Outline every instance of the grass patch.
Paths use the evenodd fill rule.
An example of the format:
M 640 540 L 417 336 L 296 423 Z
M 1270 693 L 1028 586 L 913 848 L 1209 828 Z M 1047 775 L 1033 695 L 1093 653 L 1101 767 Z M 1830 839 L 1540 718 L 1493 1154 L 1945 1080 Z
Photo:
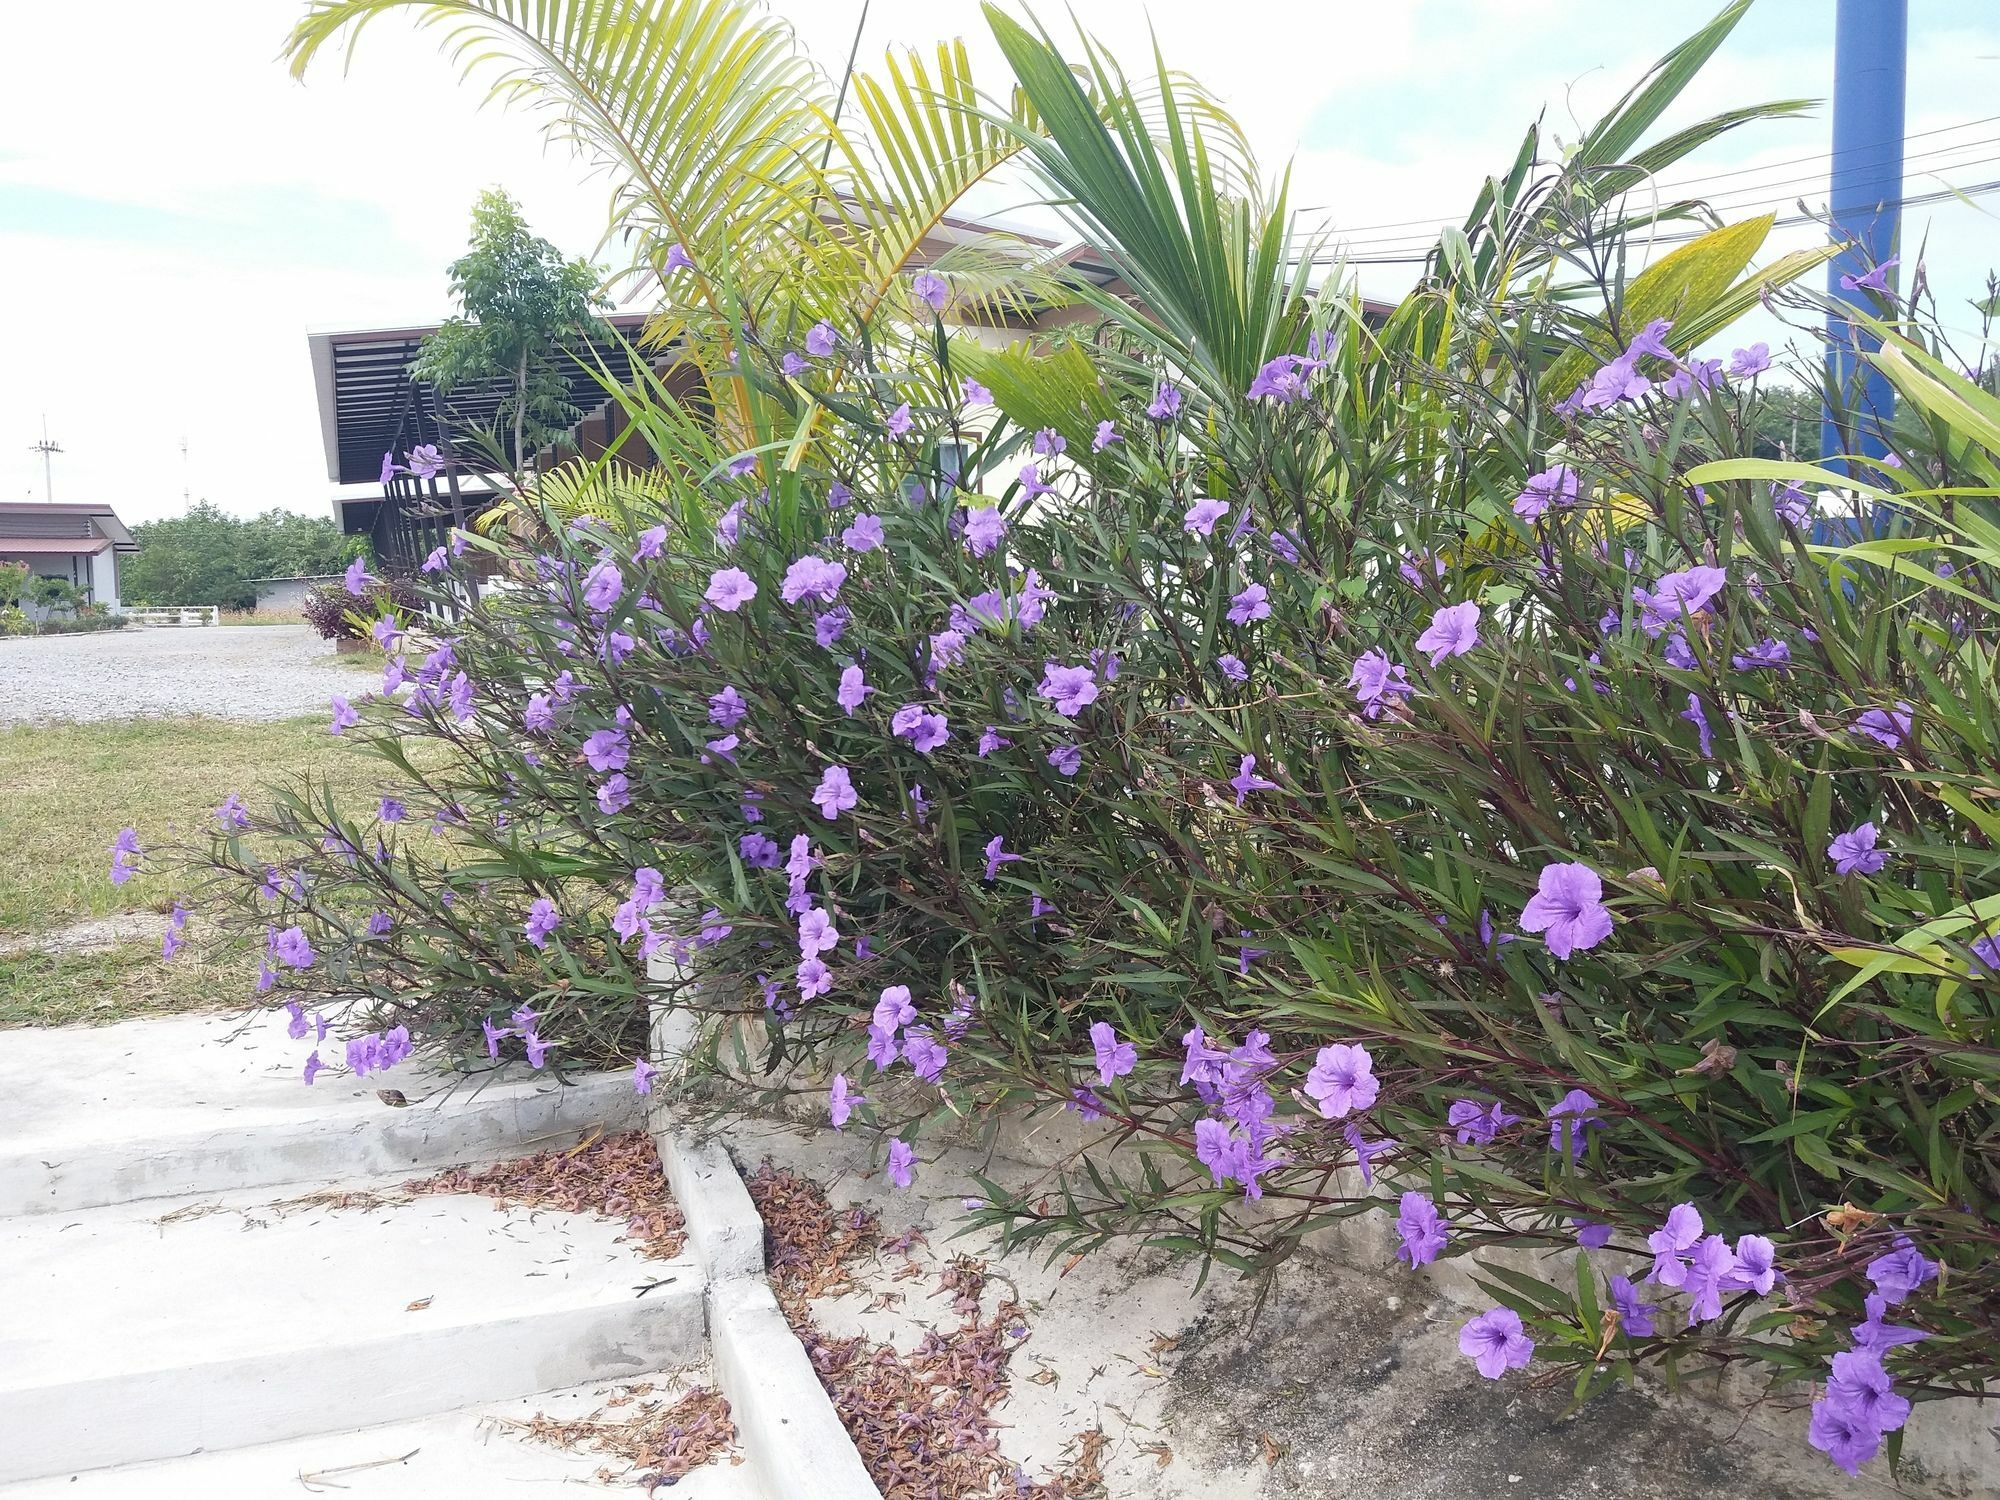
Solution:
M 139 911 L 167 912 L 176 893 L 168 875 L 147 868 L 121 888 L 108 882 L 109 848 L 121 826 L 134 826 L 144 848 L 198 836 L 220 802 L 233 791 L 255 806 L 259 785 L 303 770 L 328 779 L 360 809 L 373 801 L 381 764 L 328 733 L 323 715 L 269 723 L 186 718 L 0 728 L 0 786 L 6 789 L 6 815 L 0 818 L 0 935 L 52 933 L 92 917 Z M 0 1027 L 113 1021 L 144 1015 L 239 1006 L 247 1001 L 257 961 L 254 943 L 211 931 L 197 916 L 182 950 L 170 964 L 161 962 L 157 939 L 87 952 L 14 952 L 0 957 Z
M 103 951 L 79 953 L 23 953 L 0 957 L 0 1027 L 104 1024 L 144 1016 L 239 1008 L 249 1003 L 257 956 L 257 943 L 247 938 L 226 936 L 196 925 L 172 962 L 162 962 L 157 942 L 131 942 Z

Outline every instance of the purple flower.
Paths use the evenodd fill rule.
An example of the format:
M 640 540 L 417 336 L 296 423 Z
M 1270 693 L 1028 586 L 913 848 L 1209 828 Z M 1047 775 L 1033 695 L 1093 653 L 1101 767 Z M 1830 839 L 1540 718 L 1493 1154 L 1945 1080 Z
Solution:
M 1742 1235 L 1733 1249 L 1734 1268 L 1723 1278 L 1722 1291 L 1752 1291 L 1761 1296 L 1769 1295 L 1783 1275 L 1776 1267 L 1775 1246 L 1768 1237 L 1752 1234 Z
M 850 665 L 843 670 L 836 696 L 836 700 L 848 716 L 852 716 L 865 700 L 866 696 L 874 690 L 866 684 L 862 668 L 857 665 Z
M 913 424 L 909 403 L 904 401 L 890 413 L 886 423 L 887 432 L 893 437 L 899 438 L 908 434 L 912 428 Z
M 1853 732 L 1871 739 L 1889 749 L 1898 749 L 1910 738 L 1913 721 L 1912 705 L 1905 701 L 1899 701 L 1892 710 L 1880 708 L 1870 708 L 1857 715 L 1851 726 Z
M 1724 383 L 1722 363 L 1719 359 L 1693 359 L 1680 366 L 1660 385 L 1661 392 L 1666 398 L 1677 400 L 1698 392 L 1712 389 Z
M 115 886 L 121 886 L 129 881 L 136 872 L 136 866 L 141 856 L 136 830 L 129 826 L 120 830 L 111 849 L 113 857 L 109 875 L 110 882 Z
M 1557 959 L 1568 959 L 1574 951 L 1592 949 L 1612 933 L 1612 916 L 1602 901 L 1602 881 L 1596 872 L 1581 862 L 1563 862 L 1545 866 L 1538 877 L 1538 891 L 1524 906 L 1520 924 L 1526 932 L 1546 932 L 1548 948 Z
M 1790 663 L 1790 652 L 1787 644 L 1771 637 L 1754 644 L 1748 652 L 1735 654 L 1731 657 L 1732 665 L 1738 671 L 1771 668 L 1783 670 Z
M 827 768 L 812 795 L 812 799 L 826 820 L 833 821 L 841 811 L 852 809 L 858 802 L 858 795 L 852 784 L 848 770 L 844 767 L 836 765 Z
M 163 937 L 161 956 L 163 960 L 171 960 L 183 944 L 183 938 L 189 915 L 187 906 L 176 903 L 172 909 L 168 928 Z
M 523 929 L 527 940 L 538 949 L 545 948 L 548 938 L 560 924 L 560 914 L 554 902 L 548 898 L 538 898 L 532 905 Z
M 887 1174 L 891 1182 L 899 1189 L 909 1189 L 913 1181 L 914 1154 L 911 1147 L 899 1138 L 889 1144 L 887 1156 Z
M 839 606 L 831 610 L 817 614 L 815 618 L 815 640 L 821 647 L 831 649 L 843 634 L 851 618 L 851 612 L 844 606 Z
M 1685 1284 L 1687 1254 L 1702 1238 L 1704 1227 L 1699 1209 L 1691 1202 L 1683 1202 L 1670 1210 L 1662 1228 L 1649 1234 L 1647 1243 L 1654 1255 L 1654 1263 L 1648 1278 L 1664 1286 L 1679 1288 Z
M 781 861 L 776 841 L 761 833 L 751 832 L 739 836 L 739 854 L 744 864 L 750 868 L 775 869 Z
M 838 342 L 838 334 L 829 322 L 821 320 L 808 331 L 804 343 L 806 353 L 813 358 L 822 359 L 832 354 Z
M 865 1102 L 865 1096 L 852 1089 L 843 1072 L 834 1076 L 829 1091 L 829 1116 L 832 1127 L 840 1130 L 847 1122 L 855 1104 Z
M 853 522 L 844 529 L 841 536 L 842 544 L 851 551 L 863 554 L 884 546 L 883 522 L 879 516 L 868 513 L 858 513 Z
M 1888 1302 L 1881 1294 L 1869 1294 L 1864 1301 L 1866 1321 L 1852 1327 L 1852 1337 L 1857 1348 L 1871 1350 L 1880 1354 L 1896 1347 L 1923 1341 L 1930 1336 L 1922 1330 L 1884 1323 L 1883 1319 Z
M 1335 1120 L 1370 1107 L 1379 1095 L 1380 1084 L 1372 1073 L 1372 1058 L 1364 1045 L 1337 1043 L 1320 1048 L 1304 1086 L 1304 1092 L 1315 1101 L 1322 1117 Z
M 984 557 L 1000 544 L 1007 531 L 1007 525 L 997 506 L 987 506 L 970 511 L 966 519 L 964 533 L 966 545 L 974 557 Z
M 1909 1294 L 1938 1276 L 1938 1264 L 1924 1256 L 1909 1237 L 1898 1234 L 1893 1241 L 1891 1251 L 1870 1261 L 1863 1273 L 1888 1305 L 1900 1304 Z
M 1889 292 L 1886 274 L 1899 263 L 1899 257 L 1891 256 L 1860 276 L 1842 274 L 1839 279 L 1840 288 L 1847 291 L 1868 290 L 1885 294 Z
M 1180 412 L 1183 398 L 1179 389 L 1170 383 L 1160 382 L 1147 409 L 1147 416 L 1155 422 L 1165 422 L 1173 420 Z
M 1241 626 L 1256 620 L 1268 618 L 1272 612 L 1268 600 L 1268 592 L 1264 586 L 1254 582 L 1247 585 L 1244 590 L 1232 597 L 1227 617 L 1231 623 Z
M 1023 856 L 1004 852 L 1004 835 L 995 835 L 985 846 L 985 865 L 984 880 L 989 883 L 996 880 L 1001 864 L 1023 860 Z
M 798 967 L 796 976 L 798 990 L 802 1000 L 809 1000 L 828 991 L 831 986 L 831 972 L 821 959 L 810 957 L 802 961 Z
M 330 732 L 335 735 L 340 735 L 347 729 L 355 727 L 361 722 L 358 713 L 344 696 L 335 694 L 330 699 L 332 711 L 330 726 Z
M 1459 604 L 1446 606 L 1435 612 L 1431 625 L 1416 641 L 1416 649 L 1430 653 L 1432 667 L 1437 667 L 1448 657 L 1467 654 L 1479 644 L 1478 623 L 1481 610 L 1476 603 L 1468 601 Z
M 748 711 L 744 701 L 733 685 L 728 685 L 708 699 L 710 720 L 720 728 L 728 729 L 745 719 Z
M 1426 1193 L 1406 1190 L 1400 1197 L 1396 1228 L 1402 1241 L 1396 1257 L 1411 1268 L 1435 1262 L 1448 1240 L 1448 1225 L 1440 1216 L 1435 1203 Z
M 1016 600 L 1016 614 L 1024 630 L 1030 630 L 1044 618 L 1047 605 L 1057 599 L 1056 592 L 1043 586 L 1038 570 L 1031 567 L 1024 573 L 1022 588 Z
M 1539 519 L 1550 507 L 1565 508 L 1575 503 L 1578 497 L 1580 480 L 1575 471 L 1564 465 L 1556 465 L 1529 478 L 1513 503 L 1514 514 L 1526 520 Z
M 1632 1281 L 1623 1275 L 1614 1275 L 1608 1280 L 1611 1298 L 1618 1315 L 1620 1331 L 1628 1338 L 1646 1338 L 1654 1336 L 1656 1331 L 1653 1316 L 1658 1310 L 1655 1305 L 1643 1303 Z
M 1283 354 L 1269 361 L 1262 367 L 1245 394 L 1249 400 L 1267 399 L 1278 405 L 1291 404 L 1306 397 L 1308 379 L 1322 367 L 1325 362 L 1295 354 Z
M 1211 499 L 1203 499 L 1195 502 L 1184 514 L 1184 531 L 1206 537 L 1211 535 L 1216 524 L 1231 508 L 1228 502 Z
M 1872 822 L 1863 822 L 1850 831 L 1836 835 L 1827 847 L 1826 856 L 1834 861 L 1836 872 L 1844 876 L 1856 874 L 1871 875 L 1879 873 L 1886 863 L 1888 853 L 1877 849 L 1877 831 Z
M 1257 759 L 1254 755 L 1241 756 L 1237 775 L 1228 782 L 1236 792 L 1236 807 L 1244 807 L 1247 796 L 1253 792 L 1277 789 L 1278 784 L 1255 774 Z
M 607 556 L 599 561 L 586 576 L 583 591 L 584 603 L 591 609 L 600 613 L 608 611 L 624 593 L 624 583 L 622 574 L 613 560 Z
M 1881 1446 L 1882 1432 L 1862 1415 L 1831 1399 L 1822 1399 L 1814 1404 L 1807 1439 L 1811 1446 L 1825 1452 L 1834 1463 L 1849 1475 L 1857 1475 L 1861 1465 L 1876 1456 Z
M 927 1082 L 936 1083 L 947 1063 L 947 1048 L 935 1039 L 926 1026 L 911 1026 L 905 1034 L 902 1055 L 919 1077 Z
M 1795 527 L 1804 527 L 1810 519 L 1812 512 L 1812 502 L 1803 487 L 1795 481 L 1771 484 L 1771 495 L 1775 512 L 1779 519 Z
M 1509 1369 L 1526 1368 L 1532 1356 L 1534 1344 L 1526 1335 L 1520 1316 L 1509 1308 L 1495 1307 L 1471 1319 L 1461 1330 L 1458 1343 L 1461 1353 L 1473 1359 L 1480 1374 L 1489 1379 L 1498 1379 Z
M 781 599 L 788 604 L 795 604 L 807 598 L 814 598 L 832 605 L 848 574 L 843 564 L 826 560 L 810 554 L 798 559 L 789 566 L 781 586 Z
M 270 938 L 269 951 L 279 962 L 290 968 L 304 970 L 312 967 L 316 956 L 307 936 L 299 926 L 294 925 L 277 932 Z
M 1050 702 L 1058 714 L 1074 719 L 1099 696 L 1099 687 L 1094 673 L 1089 666 L 1065 666 L 1052 661 L 1045 661 L 1045 674 L 1037 690 L 1039 695 Z
M 1454 1127 L 1456 1141 L 1463 1145 L 1485 1145 L 1491 1143 L 1502 1128 L 1519 1122 L 1519 1118 L 1506 1112 L 1503 1102 L 1495 1101 L 1487 1107 L 1468 1099 L 1460 1099 L 1452 1102 L 1448 1109 L 1447 1122 Z
M 1350 1122 L 1343 1130 L 1343 1139 L 1356 1152 L 1357 1167 L 1361 1174 L 1365 1185 L 1373 1186 L 1374 1174 L 1372 1163 L 1373 1157 L 1383 1153 L 1398 1144 L 1392 1137 L 1371 1141 L 1364 1138 L 1357 1122 Z
M 1753 377 L 1769 369 L 1771 365 L 1769 346 L 1764 342 L 1758 342 L 1747 347 L 1734 350 L 1730 356 L 1728 372 L 1732 377 L 1741 378 Z
M 622 728 L 601 728 L 586 737 L 581 750 L 591 768 L 598 771 L 623 770 L 629 763 L 629 743 Z
M 1108 1087 L 1116 1078 L 1129 1075 L 1136 1067 L 1137 1051 L 1135 1043 L 1118 1041 L 1114 1028 L 1106 1021 L 1093 1022 L 1089 1030 L 1101 1084 Z
M 927 754 L 948 739 L 948 724 L 945 715 L 930 711 L 920 704 L 906 704 L 896 710 L 891 720 L 892 734 L 908 739 L 916 751 Z
M 1736 1258 L 1723 1237 L 1717 1233 L 1705 1237 L 1695 1247 L 1685 1274 L 1684 1289 L 1690 1299 L 1687 1327 L 1693 1327 L 1721 1316 L 1721 1298 L 1730 1277 L 1737 1269 Z
M 1661 576 L 1652 592 L 1636 588 L 1633 596 L 1643 609 L 1641 623 L 1648 635 L 1656 638 L 1671 627 L 1678 626 L 1701 612 L 1726 584 L 1726 573 L 1720 568 L 1699 566 Z
M 357 557 L 346 568 L 343 575 L 343 581 L 346 592 L 352 596 L 359 597 L 365 594 L 373 580 L 367 569 L 366 559 Z
M 1350 674 L 1349 684 L 1363 708 L 1364 718 L 1377 719 L 1385 708 L 1394 708 L 1399 699 L 1409 695 L 1415 690 L 1407 683 L 1406 668 L 1393 662 L 1383 652 L 1372 650 L 1362 654 L 1355 662 Z
M 1225 678 L 1233 682 L 1245 682 L 1249 674 L 1247 666 L 1241 659 L 1233 653 L 1223 653 L 1217 657 L 1217 666 Z
M 756 596 L 758 587 L 743 570 L 734 567 L 717 570 L 712 575 L 704 596 L 711 605 L 725 612 L 733 613 Z
M 1001 748 L 1009 746 L 1013 743 L 999 733 L 996 726 L 990 724 L 985 726 L 977 745 L 977 755 L 982 758 Z
M 993 395 L 983 384 L 968 376 L 961 379 L 961 394 L 962 402 L 967 405 L 991 404 Z
M 1049 751 L 1044 759 L 1063 777 L 1073 777 L 1081 767 L 1082 755 L 1080 748 L 1074 745 L 1060 744 Z
M 553 1043 L 549 1040 L 541 1037 L 532 1028 L 528 1028 L 521 1034 L 527 1060 L 531 1068 L 538 1069 L 544 1066 L 547 1050 Z
M 1092 440 L 1093 451 L 1100 452 L 1112 444 L 1124 441 L 1122 435 L 1117 432 L 1115 422 L 1107 419 L 1099 422 Z
M 1584 1153 L 1588 1134 L 1593 1130 L 1602 1128 L 1603 1122 L 1594 1115 L 1597 1105 L 1593 1097 L 1584 1090 L 1572 1089 L 1550 1110 L 1547 1117 L 1550 1130 L 1550 1150 L 1563 1150 L 1566 1142 L 1571 1160 L 1580 1159 Z
M 1698 695 L 1690 693 L 1687 697 L 1687 708 L 1679 713 L 1678 717 L 1693 724 L 1697 730 L 1699 750 L 1704 759 L 1712 759 L 1712 730 Z
M 950 286 L 945 280 L 934 272 L 927 269 L 915 275 L 911 282 L 911 292 L 937 312 L 943 311 L 950 298 Z M 906 1181 L 898 1185 L 908 1186 Z

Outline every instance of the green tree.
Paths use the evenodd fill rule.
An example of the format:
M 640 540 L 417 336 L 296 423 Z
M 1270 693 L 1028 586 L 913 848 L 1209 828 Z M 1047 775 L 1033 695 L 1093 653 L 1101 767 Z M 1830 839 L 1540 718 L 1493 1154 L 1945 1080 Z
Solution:
M 343 536 L 330 519 L 274 509 L 252 519 L 235 518 L 206 501 L 195 504 L 185 515 L 136 526 L 133 534 L 141 550 L 122 567 L 122 591 L 128 598 L 162 605 L 213 604 L 237 610 L 255 607 L 255 578 L 326 575 L 339 572 L 351 558 L 366 552 L 363 539 Z
M 531 233 L 516 204 L 504 191 L 489 189 L 475 202 L 469 251 L 450 265 L 451 288 L 461 310 L 427 340 L 411 371 L 448 397 L 455 389 L 503 379 L 511 383 L 493 418 L 495 447 L 502 428 L 512 433 L 507 452 L 517 471 L 528 455 L 563 432 L 583 413 L 571 402 L 558 355 L 585 342 L 608 303 L 598 292 L 599 272 L 582 259 L 566 260 L 552 243 Z
M 1750 420 L 1754 456 L 1773 459 L 1787 458 L 1810 462 L 1821 457 L 1821 403 L 1818 393 L 1795 386 L 1775 385 L 1760 392 Z

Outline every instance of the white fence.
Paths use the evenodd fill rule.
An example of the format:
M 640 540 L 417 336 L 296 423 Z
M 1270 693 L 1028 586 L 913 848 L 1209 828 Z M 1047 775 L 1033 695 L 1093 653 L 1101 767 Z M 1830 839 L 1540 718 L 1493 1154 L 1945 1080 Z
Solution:
M 147 608 L 123 608 L 118 612 L 133 624 L 143 626 L 191 627 L 219 625 L 219 605 Z

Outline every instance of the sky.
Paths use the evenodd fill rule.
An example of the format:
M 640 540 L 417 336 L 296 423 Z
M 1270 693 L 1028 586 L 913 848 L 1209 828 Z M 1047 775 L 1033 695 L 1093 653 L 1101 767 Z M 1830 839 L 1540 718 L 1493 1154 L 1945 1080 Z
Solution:
M 328 56 L 300 83 L 276 59 L 301 0 L 96 0 L 92 5 L 0 6 L 0 501 L 43 496 L 42 422 L 64 451 L 53 459 L 55 498 L 111 501 L 129 523 L 178 514 L 190 497 L 245 515 L 273 506 L 326 515 L 329 494 L 306 340 L 308 331 L 432 322 L 449 312 L 445 266 L 462 250 L 471 201 L 487 185 L 511 191 L 536 229 L 573 254 L 593 255 L 603 229 L 607 188 L 564 152 L 546 149 L 531 117 L 487 105 L 438 53 L 438 39 L 393 16 L 368 28 L 347 71 Z M 1076 0 L 1038 7 L 1061 36 L 1070 10 L 1132 70 L 1150 65 L 1149 29 L 1170 65 L 1197 76 L 1237 116 L 1270 174 L 1292 161 L 1292 202 L 1374 258 L 1421 250 L 1439 220 L 1460 218 L 1485 175 L 1506 169 L 1530 120 L 1570 141 L 1654 60 L 1710 14 L 1706 3 L 1604 5 L 1603 0 L 1397 0 L 1369 5 L 1311 0 Z M 1911 0 L 1907 195 L 2000 182 L 2000 7 L 1989 0 Z M 1833 0 L 1761 0 L 1661 128 L 1750 101 L 1831 96 Z M 1668 181 L 1707 179 L 1727 217 L 1823 203 L 1830 114 L 1823 104 L 1799 119 L 1746 127 L 1668 173 Z M 1948 321 L 1973 329 L 1968 304 L 2000 261 L 2000 192 L 1908 209 L 1902 234 L 1906 260 L 1918 245 Z M 982 80 L 1002 75 L 976 0 L 872 0 L 860 47 L 863 69 L 890 47 L 964 36 Z M 861 0 L 773 0 L 811 57 L 837 71 L 853 38 Z M 1415 278 L 1409 264 L 1367 264 L 1356 272 L 1367 295 L 1394 298 Z M 1760 314 L 1729 340 L 1783 342 L 1788 332 Z M 989 191 L 976 207 L 1025 214 L 1021 186 Z M 1808 226 L 1774 233 L 1765 258 L 1814 240 Z

